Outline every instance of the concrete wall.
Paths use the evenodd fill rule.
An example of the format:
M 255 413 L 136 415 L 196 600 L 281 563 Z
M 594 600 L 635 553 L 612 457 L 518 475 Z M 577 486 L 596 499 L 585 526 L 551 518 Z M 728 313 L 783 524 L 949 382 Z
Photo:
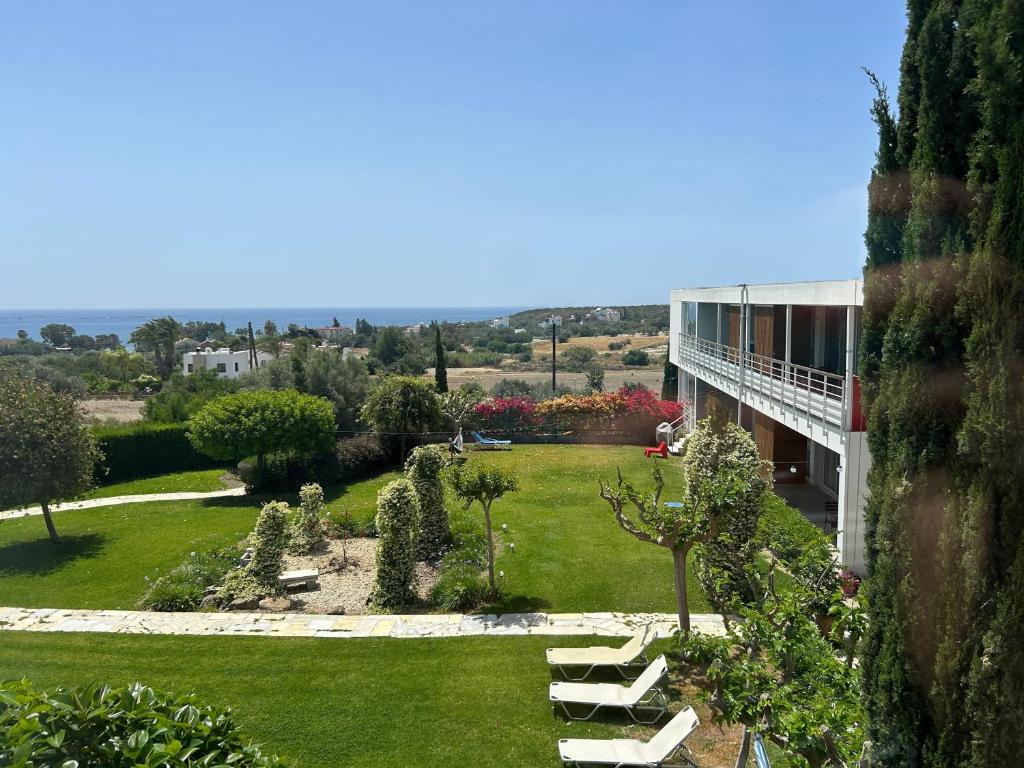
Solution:
M 867 499 L 867 475 L 871 462 L 866 433 L 855 432 L 846 434 L 847 442 L 843 455 L 839 489 L 840 512 L 838 544 L 843 564 L 862 576 L 865 572 L 864 531 L 865 523 L 864 509 Z
M 200 352 L 191 352 L 183 354 L 182 369 L 186 374 L 204 369 L 212 370 L 221 378 L 235 379 L 249 370 L 249 352 L 244 350 L 234 352 L 225 349 Z M 269 352 L 257 351 L 257 364 L 261 367 L 274 358 Z M 225 366 L 223 371 L 218 371 L 218 364 Z M 191 364 L 192 370 L 188 369 Z

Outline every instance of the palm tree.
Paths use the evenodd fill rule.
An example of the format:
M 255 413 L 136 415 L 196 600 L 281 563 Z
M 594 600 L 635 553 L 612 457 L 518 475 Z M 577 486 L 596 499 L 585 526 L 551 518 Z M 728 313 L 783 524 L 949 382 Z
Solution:
M 130 341 L 138 346 L 152 350 L 158 375 L 165 379 L 169 377 L 174 368 L 176 351 L 175 346 L 181 335 L 182 325 L 170 315 L 148 321 L 131 333 Z

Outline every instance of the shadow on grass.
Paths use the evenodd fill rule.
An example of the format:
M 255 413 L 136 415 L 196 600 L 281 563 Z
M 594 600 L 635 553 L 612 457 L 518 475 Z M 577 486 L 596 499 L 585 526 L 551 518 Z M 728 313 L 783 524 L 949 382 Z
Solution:
M 93 558 L 100 555 L 107 541 L 107 537 L 100 533 L 83 534 L 63 536 L 56 544 L 45 538 L 40 538 L 32 541 L 11 543 L 0 547 L 0 577 L 21 575 L 44 576 L 54 572 L 78 560 Z
M 481 608 L 478 613 L 491 614 L 545 612 L 551 607 L 550 601 L 544 598 L 521 595 L 506 595 L 500 600 Z

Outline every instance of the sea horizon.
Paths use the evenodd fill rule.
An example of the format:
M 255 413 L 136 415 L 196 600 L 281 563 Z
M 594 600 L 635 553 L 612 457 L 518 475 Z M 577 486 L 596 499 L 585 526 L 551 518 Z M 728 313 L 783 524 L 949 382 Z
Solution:
M 336 317 L 341 325 L 353 327 L 357 318 L 364 319 L 374 325 L 395 325 L 406 326 L 434 321 L 445 322 L 476 322 L 515 313 L 529 308 L 520 306 L 416 307 L 390 307 L 197 307 L 71 309 L 0 309 L 0 338 L 15 338 L 19 330 L 26 330 L 33 339 L 39 340 L 39 329 L 50 323 L 62 323 L 72 326 L 76 333 L 92 336 L 116 333 L 122 342 L 126 342 L 132 331 L 150 319 L 169 315 L 183 323 L 190 321 L 224 322 L 228 332 L 245 327 L 250 320 L 255 328 L 262 329 L 265 321 L 272 320 L 282 332 L 291 323 L 309 327 L 329 326 Z

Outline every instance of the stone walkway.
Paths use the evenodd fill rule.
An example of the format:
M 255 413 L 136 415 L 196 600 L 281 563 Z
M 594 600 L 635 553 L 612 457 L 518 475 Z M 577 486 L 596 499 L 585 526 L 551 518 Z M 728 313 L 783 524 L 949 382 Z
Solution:
M 0 631 L 86 632 L 134 634 L 347 638 L 387 637 L 396 638 L 426 638 L 475 636 L 558 635 L 623 637 L 633 635 L 639 627 L 651 625 L 664 637 L 678 627 L 674 614 L 653 613 L 629 614 L 602 612 L 554 614 L 530 613 L 491 615 L 436 614 L 428 615 L 355 615 L 349 616 L 231 612 L 227 613 L 184 613 L 96 610 L 9 608 L 0 607 Z M 707 634 L 724 635 L 722 617 L 716 614 L 696 614 L 691 616 L 692 629 Z
M 208 492 L 178 492 L 132 495 L 116 496 L 68 502 L 50 505 L 51 512 L 86 509 L 105 506 L 160 501 L 189 500 L 241 496 L 245 494 L 245 487 L 239 487 Z M 42 514 L 41 507 L 36 506 L 0 512 L 0 520 L 11 519 Z

